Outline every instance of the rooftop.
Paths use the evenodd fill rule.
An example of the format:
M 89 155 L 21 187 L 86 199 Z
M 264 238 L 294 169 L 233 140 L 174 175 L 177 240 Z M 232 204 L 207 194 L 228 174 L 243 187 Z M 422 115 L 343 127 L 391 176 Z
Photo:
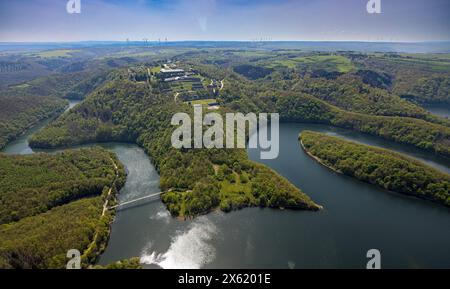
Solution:
M 169 69 L 163 68 L 159 71 L 162 73 L 181 73 L 185 71 L 182 69 Z

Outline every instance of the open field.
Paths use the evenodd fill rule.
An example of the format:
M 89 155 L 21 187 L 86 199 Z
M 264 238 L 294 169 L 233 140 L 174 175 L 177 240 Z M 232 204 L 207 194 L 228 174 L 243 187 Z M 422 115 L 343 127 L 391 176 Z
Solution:
M 212 103 L 214 103 L 217 101 L 214 99 L 200 99 L 202 100 L 198 100 L 190 101 L 190 104 L 193 105 L 199 104 L 202 105 L 208 105 Z
M 294 69 L 299 66 L 303 66 L 308 68 L 319 69 L 330 71 L 336 71 L 344 73 L 350 72 L 356 68 L 349 59 L 344 56 L 338 55 L 312 55 L 314 56 L 298 57 L 289 59 L 277 60 L 272 62 L 267 66 L 273 68 L 279 66 L 283 66 Z
M 57 50 L 50 50 L 33 53 L 30 55 L 33 56 L 43 58 L 68 58 L 72 57 L 72 54 L 80 51 L 81 50 L 64 49 L 61 49 Z

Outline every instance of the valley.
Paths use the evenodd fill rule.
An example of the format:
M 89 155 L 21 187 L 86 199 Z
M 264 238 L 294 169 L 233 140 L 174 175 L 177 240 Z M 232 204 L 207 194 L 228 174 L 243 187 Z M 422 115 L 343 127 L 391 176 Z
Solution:
M 419 267 L 440 268 L 448 266 L 450 236 L 445 232 L 450 216 L 447 207 L 409 196 L 395 194 L 374 185 L 360 182 L 322 167 L 304 153 L 298 142 L 299 133 L 310 131 L 324 132 L 327 139 L 332 135 L 409 155 L 428 179 L 440 177 L 447 180 L 450 166 L 450 122 L 445 114 L 428 112 L 428 105 L 447 102 L 449 91 L 445 88 L 448 71 L 443 53 L 426 59 L 425 55 L 344 51 L 335 52 L 278 48 L 226 47 L 219 44 L 214 48 L 168 47 L 135 47 L 119 53 L 114 47 L 95 49 L 96 56 L 92 57 L 91 48 L 77 48 L 72 54 L 43 52 L 29 56 L 55 60 L 54 74 L 9 85 L 0 91 L 0 99 L 11 105 L 16 103 L 10 97 L 54 101 L 32 105 L 42 109 L 34 119 L 19 119 L 21 125 L 1 133 L 5 145 L 1 155 L 30 154 L 29 158 L 35 160 L 41 155 L 50 157 L 70 149 L 100 146 L 116 154 L 128 174 L 118 188 L 118 203 L 166 190 L 157 202 L 142 202 L 117 209 L 114 220 L 101 221 L 112 229 L 102 236 L 109 240 L 99 257 L 86 259 L 85 267 L 94 265 L 134 267 L 137 262 L 147 268 L 359 268 L 365 252 L 375 243 L 391 257 L 383 263 L 389 268 Z M 192 104 L 202 104 L 205 111 L 212 110 L 221 115 L 229 112 L 280 113 L 280 156 L 272 160 L 260 159 L 259 149 L 176 149 L 171 146 L 171 118 L 176 113 L 182 112 L 192 116 Z M 441 186 L 428 186 L 426 194 L 448 203 L 448 183 Z M 19 112 L 29 115 L 27 106 L 21 105 L 1 123 L 11 125 Z M 18 228 L 30 228 L 35 221 L 30 216 L 12 220 Z M 60 205 L 48 212 L 38 211 L 36 216 L 52 220 L 52 214 L 59 215 L 66 205 Z M 12 241 L 22 235 L 12 227 L 0 235 Z M 429 88 L 431 81 L 439 92 L 438 100 L 430 98 L 437 91 L 425 91 L 416 84 Z M 404 74 L 407 70 L 422 79 L 413 85 Z M 92 218 L 99 206 L 94 205 L 91 212 L 78 211 L 83 217 Z M 425 254 L 419 249 L 425 244 L 431 249 Z M 161 67 L 165 67 L 166 77 L 160 77 Z M 351 234 L 359 236 L 349 242 L 347 236 Z M 68 99 L 71 109 L 63 113 Z M 323 150 L 337 149 L 337 143 Z M 61 267 L 61 256 L 58 262 L 52 265 Z M 368 166 L 376 164 L 367 158 Z

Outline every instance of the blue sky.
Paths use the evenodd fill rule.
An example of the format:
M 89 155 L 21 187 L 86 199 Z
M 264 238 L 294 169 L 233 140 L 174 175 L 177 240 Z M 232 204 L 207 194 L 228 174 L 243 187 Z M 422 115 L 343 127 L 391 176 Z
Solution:
M 73 41 L 96 40 L 141 40 L 145 38 L 152 40 L 162 39 L 175 40 L 248 40 L 266 38 L 277 40 L 353 41 L 425 41 L 450 40 L 450 0 L 381 0 L 382 14 L 368 14 L 366 10 L 367 0 L 169 0 L 81 0 L 81 14 L 67 14 L 66 9 L 67 0 L 0 0 L 0 42 L 19 41 Z

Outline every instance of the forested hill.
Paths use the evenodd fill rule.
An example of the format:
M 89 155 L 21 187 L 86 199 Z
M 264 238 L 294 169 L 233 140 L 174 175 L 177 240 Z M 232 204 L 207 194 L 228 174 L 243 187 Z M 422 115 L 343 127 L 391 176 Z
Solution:
M 36 147 L 58 147 L 84 143 L 103 141 L 121 141 L 134 142 L 143 147 L 151 157 L 160 175 L 160 185 L 163 191 L 172 190 L 162 197 L 171 213 L 177 216 L 192 216 L 205 213 L 217 207 L 225 211 L 251 206 L 261 206 L 316 210 L 320 208 L 306 195 L 286 180 L 265 166 L 250 162 L 244 149 L 199 149 L 177 150 L 172 148 L 170 140 L 174 127 L 169 124 L 174 113 L 179 112 L 193 113 L 190 105 L 175 101 L 173 95 L 160 93 L 158 89 L 150 87 L 144 82 L 129 81 L 125 70 L 117 70 L 112 80 L 86 98 L 84 102 L 59 118 L 50 125 L 36 134 L 30 141 L 30 145 Z
M 420 119 L 405 117 L 374 116 L 365 114 L 350 112 L 340 109 L 306 95 L 292 95 L 278 99 L 275 106 L 282 115 L 282 119 L 288 121 L 304 121 L 327 124 L 357 131 L 381 137 L 385 139 L 418 147 L 426 150 L 431 151 L 446 157 L 450 157 L 450 128 L 445 126 L 428 122 Z
M 100 59 L 90 60 L 72 57 L 73 53 L 82 53 L 81 51 L 69 50 L 38 52 L 34 57 L 25 52 L 19 55 L 0 56 L 0 149 L 13 140 L 31 126 L 42 120 L 61 113 L 68 102 L 60 99 L 81 100 L 107 80 L 108 72 L 118 65 L 122 65 L 124 61 Z M 5 63 L 2 59 L 9 59 L 13 66 L 1 69 Z
M 400 116 L 388 116 L 368 114 L 345 110 L 334 105 L 329 102 L 307 93 L 283 90 L 278 87 L 277 83 L 257 85 L 232 75 L 227 81 L 234 84 L 225 87 L 221 94 L 221 98 L 224 105 L 232 109 L 247 112 L 279 112 L 282 121 L 291 122 L 305 122 L 327 124 L 373 135 L 397 142 L 415 146 L 441 155 L 450 158 L 450 127 L 445 124 L 449 121 L 440 117 L 435 123 L 419 118 Z
M 330 104 L 344 110 L 371 115 L 409 117 L 421 119 L 434 123 L 450 127 L 450 120 L 445 119 L 431 114 L 420 106 L 401 98 L 385 89 L 370 86 L 359 79 L 356 75 L 350 74 L 346 74 L 333 79 L 329 79 L 321 77 L 316 78 L 307 76 L 296 81 L 293 85 L 292 90 L 297 92 L 309 94 Z
M 353 60 L 356 64 L 372 71 L 379 71 L 387 75 L 391 82 L 387 88 L 403 98 L 419 103 L 423 103 L 450 104 L 450 58 L 448 53 L 424 54 L 405 54 L 390 53 L 386 54 L 362 54 L 354 55 Z
M 61 113 L 67 105 L 67 101 L 53 97 L 41 96 L 29 96 L 25 97 L 19 95 L 11 96 L 0 96 L 0 150 L 7 144 L 33 125 L 47 118 Z
M 72 99 L 82 99 L 105 81 L 108 74 L 103 70 L 94 71 L 84 71 L 75 73 L 61 74 L 53 74 L 49 76 L 41 77 L 28 82 L 17 85 L 13 85 L 5 88 L 0 88 L 0 149 L 35 124 L 47 118 L 61 114 L 67 105 L 67 101 L 61 98 Z
M 109 234 L 109 224 L 112 219 L 111 212 L 107 212 L 103 215 L 103 207 L 107 199 L 114 203 L 115 194 L 125 183 L 125 170 L 114 154 L 100 148 L 70 150 L 55 154 L 36 154 L 25 156 L 10 156 L 0 154 L 0 224 L 0 268 L 65 268 L 67 251 L 72 248 L 81 251 L 83 265 L 92 264 L 104 246 Z
M 438 202 L 450 207 L 450 175 L 438 171 L 418 161 L 394 152 L 348 141 L 321 133 L 309 131 L 303 131 L 299 138 L 304 149 L 312 156 L 327 166 L 334 170 L 391 191 L 427 199 Z
M 226 86 L 221 95 L 227 103 L 231 100 L 239 101 L 242 106 L 242 98 L 247 95 L 253 100 L 258 96 L 266 96 L 277 97 L 288 92 L 304 93 L 344 110 L 354 112 L 372 115 L 409 117 L 416 118 L 450 127 L 450 120 L 433 115 L 419 105 L 423 103 L 450 102 L 450 91 L 447 83 L 449 78 L 450 66 L 448 54 L 413 55 L 376 53 L 372 54 L 366 54 L 351 52 L 329 53 L 319 52 L 279 51 L 270 53 L 264 52 L 247 51 L 233 54 L 237 60 L 232 60 L 220 55 L 216 56 L 216 63 L 226 63 L 221 66 L 225 69 L 232 63 L 227 77 L 234 86 Z M 210 58 L 215 56 L 208 55 L 208 61 L 213 62 Z M 442 100 L 433 99 L 433 95 L 440 98 Z M 416 93 L 407 93 L 414 89 Z

